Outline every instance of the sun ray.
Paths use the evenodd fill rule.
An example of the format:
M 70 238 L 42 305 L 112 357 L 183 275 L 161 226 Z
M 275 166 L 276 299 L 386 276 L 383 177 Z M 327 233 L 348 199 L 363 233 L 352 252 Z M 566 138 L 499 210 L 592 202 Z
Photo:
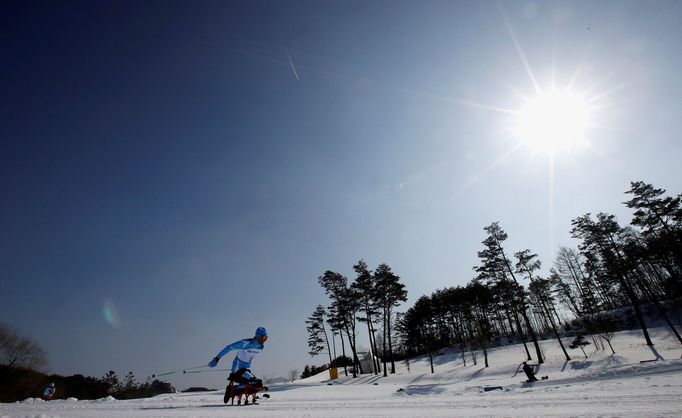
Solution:
M 548 205 L 549 229 L 549 253 L 551 254 L 554 250 L 554 207 L 555 209 L 554 201 L 555 187 L 554 189 L 555 168 L 555 164 L 554 155 L 550 153 L 549 160 L 549 188 Z
M 617 65 L 607 74 L 589 87 L 585 90 L 585 94 L 587 94 L 609 79 L 613 76 L 631 60 L 629 58 L 622 61 Z
M 577 80 L 579 75 L 582 71 L 585 66 L 586 59 L 588 54 L 588 51 L 586 51 L 580 63 L 573 74 L 571 78 L 571 79 L 566 87 L 567 90 L 571 90 L 574 84 Z
M 498 107 L 482 104 L 474 102 L 468 101 L 431 94 L 424 94 L 423 96 L 430 98 L 436 99 L 453 103 L 461 104 L 470 107 L 483 109 L 490 110 L 502 113 L 515 115 L 519 112 L 515 110 Z
M 556 22 L 553 27 L 552 44 L 552 54 L 551 77 L 551 88 L 554 89 L 556 88 L 556 76 L 557 54 L 557 27 Z
M 605 163 L 609 164 L 610 169 L 614 169 L 618 167 L 618 162 L 616 161 L 608 155 L 605 151 L 600 149 L 589 143 L 588 142 L 587 147 L 589 147 L 591 153 L 597 156 L 602 159 Z
M 556 50 L 553 50 L 552 65 L 551 63 L 550 88 L 555 90 L 556 86 Z
M 537 93 L 539 93 L 541 90 L 538 84 L 531 68 L 529 64 L 518 40 L 501 3 L 498 2 L 498 6 L 499 10 L 502 15 L 506 27 L 511 37 L 517 52 L 530 79 Z
M 611 108 L 612 106 L 608 104 L 604 104 L 600 105 L 591 105 L 589 106 L 590 112 L 597 112 L 602 111 L 602 110 Z M 590 124 L 589 127 L 593 127 L 595 125 Z
M 525 95 L 518 89 L 508 84 L 506 86 L 510 91 L 516 95 L 525 102 L 528 102 L 530 99 L 530 97 L 526 95 Z
M 633 131 L 628 129 L 625 129 L 620 127 L 605 125 L 604 124 L 592 123 L 589 128 L 613 132 L 633 133 Z
M 600 100 L 605 97 L 625 87 L 625 83 L 623 83 L 610 89 L 602 93 L 592 96 L 588 99 L 588 102 L 594 102 Z
M 482 177 L 504 161 L 506 159 L 515 151 L 520 148 L 521 144 L 517 144 L 509 150 L 499 157 L 491 164 L 478 174 L 474 175 L 470 181 L 463 187 L 468 188 L 472 186 L 478 182 Z
M 565 154 L 568 156 L 568 160 L 573 163 L 574 167 L 575 167 L 575 171 L 582 175 L 581 167 L 580 166 L 578 160 L 572 150 L 570 150 Z

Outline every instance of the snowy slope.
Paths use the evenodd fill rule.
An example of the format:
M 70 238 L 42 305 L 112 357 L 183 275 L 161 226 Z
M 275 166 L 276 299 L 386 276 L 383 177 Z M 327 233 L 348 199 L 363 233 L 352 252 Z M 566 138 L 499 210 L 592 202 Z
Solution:
M 342 376 L 338 381 L 328 382 L 325 373 L 290 384 L 277 385 L 271 388 L 272 398 L 262 400 L 260 405 L 241 407 L 222 405 L 222 391 L 163 395 L 152 398 L 122 401 L 107 399 L 93 401 L 61 400 L 46 402 L 32 399 L 12 404 L 0 404 L 0 417 L 220 417 L 233 416 L 313 417 L 488 416 L 682 416 L 682 345 L 663 328 L 651 330 L 656 350 L 646 347 L 640 332 L 630 331 L 617 334 L 613 341 L 616 354 L 612 356 L 608 346 L 604 352 L 591 345 L 585 349 L 589 356 L 586 360 L 580 350 L 569 350 L 573 360 L 567 363 L 555 340 L 543 341 L 541 345 L 547 359 L 537 372 L 538 376 L 549 376 L 548 380 L 527 385 L 519 363 L 526 358 L 523 346 L 510 346 L 489 350 L 490 367 L 485 368 L 480 354 L 475 366 L 468 354 L 465 368 L 458 353 L 448 352 L 435 358 L 435 373 L 431 374 L 427 358 L 412 359 L 409 374 L 403 361 L 397 365 L 397 374 L 386 376 L 363 375 L 355 379 Z M 502 389 L 489 391 L 483 389 L 495 387 Z

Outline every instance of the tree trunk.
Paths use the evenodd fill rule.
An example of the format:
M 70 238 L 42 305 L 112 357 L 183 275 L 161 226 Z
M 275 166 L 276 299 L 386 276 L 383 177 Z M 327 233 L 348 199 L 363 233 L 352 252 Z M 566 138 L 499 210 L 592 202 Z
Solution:
M 521 313 L 525 321 L 528 328 L 529 333 L 533 341 L 538 359 L 538 364 L 544 363 L 542 355 L 536 335 L 532 327 L 529 319 L 527 315 L 524 307 L 522 307 Z
M 395 362 L 393 356 L 392 348 L 391 333 L 391 314 L 389 311 L 389 318 L 388 322 L 389 326 L 388 327 L 388 338 L 389 352 L 391 364 L 391 374 L 395 374 Z
M 645 340 L 648 346 L 652 346 L 654 345 L 651 340 L 642 314 L 640 308 L 638 299 L 629 283 L 626 275 L 620 271 L 616 271 L 616 275 L 624 289 L 626 294 L 634 308 L 636 317 L 644 334 Z M 621 255 L 619 250 L 612 236 L 608 235 L 607 237 L 613 251 L 622 266 L 628 265 Z M 604 250 L 603 246 L 598 243 L 599 246 Z
M 488 359 L 487 346 L 489 338 L 488 318 L 485 312 L 482 308 L 479 308 L 479 314 L 482 319 L 479 323 L 481 334 L 481 347 L 483 352 L 484 358 L 484 363 L 486 368 L 489 367 Z
M 526 312 L 525 299 L 525 295 L 521 302 L 521 308 L 520 312 L 526 324 L 527 328 L 535 347 L 538 360 L 538 364 L 542 364 L 544 362 L 537 338 L 534 331 Z M 517 281 L 514 274 L 509 261 L 506 257 L 502 248 L 501 245 L 498 244 L 503 259 L 507 268 L 507 270 L 515 283 L 520 286 Z
M 432 375 L 434 372 L 433 359 L 431 351 L 431 340 L 430 338 L 426 339 L 427 335 L 425 331 L 424 332 L 424 327 L 425 326 L 421 325 L 421 332 L 422 340 L 425 341 L 425 346 L 427 350 L 429 358 L 431 370 Z
M 571 359 L 566 350 L 562 342 L 556 327 L 552 318 L 551 313 L 547 307 L 544 300 L 541 298 L 539 298 L 542 306 L 545 312 L 556 337 L 565 356 L 566 360 L 566 361 L 570 361 Z
M 345 360 L 346 356 L 345 351 L 345 343 L 343 337 L 343 333 L 341 330 L 339 333 L 341 339 L 342 351 L 342 355 L 344 359 L 344 373 L 347 378 L 348 375 L 347 368 Z
M 387 376 L 386 363 L 387 349 L 386 345 L 387 331 L 387 324 L 386 326 L 387 318 L 386 320 L 387 314 L 386 309 L 384 309 L 383 322 L 383 347 L 382 354 L 383 372 L 383 376 L 385 377 Z
M 374 362 L 377 372 L 377 374 L 381 372 L 381 363 L 377 354 L 378 353 L 377 344 L 377 339 L 376 335 L 377 331 L 372 327 L 373 331 L 372 332 L 372 336 L 373 352 L 374 352 L 372 361 Z
M 372 352 L 372 365 L 374 369 L 374 374 L 377 375 L 380 370 L 380 366 L 379 361 L 376 357 L 377 350 L 376 343 L 375 333 L 371 316 L 368 312 L 369 308 L 368 304 L 366 305 L 367 321 L 368 326 L 369 338 L 370 349 Z
M 325 339 L 328 350 L 329 357 L 330 361 L 330 367 L 332 367 L 333 360 L 332 357 L 332 352 L 329 341 L 328 337 L 324 324 L 324 322 L 322 322 L 322 327 L 324 334 Z
M 353 371 L 353 377 L 357 377 L 356 365 L 361 375 L 363 373 L 361 364 L 357 355 L 357 348 L 355 336 L 355 328 L 353 324 L 346 324 L 346 330 L 349 341 L 353 355 L 354 364 Z
M 680 343 L 682 343 L 682 338 L 668 317 L 665 311 L 665 307 L 660 304 L 657 297 L 656 293 L 645 283 L 641 283 L 640 287 L 649 297 L 659 313 L 669 327 Z
M 475 340 L 475 338 L 473 332 L 471 328 L 471 325 L 469 321 L 467 321 L 467 330 L 469 335 L 469 339 L 470 343 L 469 346 L 472 357 L 472 362 L 473 360 L 474 365 L 477 365 L 477 359 L 474 351 L 473 344 Z
M 630 301 L 635 312 L 636 317 L 642 331 L 645 337 L 646 345 L 650 346 L 654 345 L 651 340 L 642 314 L 641 312 L 639 303 L 636 296 L 633 291 L 629 285 L 624 277 L 619 277 L 627 295 Z
M 483 351 L 484 359 L 484 363 L 486 368 L 489 367 L 488 358 L 487 349 L 485 344 L 483 344 L 482 351 Z
M 522 326 L 518 318 L 518 313 L 515 309 L 514 314 L 514 318 L 516 322 L 517 326 L 518 333 L 522 341 L 525 350 L 527 355 L 527 359 L 528 361 L 532 360 L 532 358 L 528 347 L 526 341 L 525 335 L 523 331 Z
M 659 312 L 659 313 L 669 327 L 672 331 L 680 343 L 682 343 L 682 338 L 670 320 L 665 312 L 665 307 L 661 306 L 654 298 L 653 302 Z
M 332 329 L 331 328 L 332 338 L 332 339 L 333 358 L 336 359 L 337 359 L 336 349 L 335 334 L 334 330 Z

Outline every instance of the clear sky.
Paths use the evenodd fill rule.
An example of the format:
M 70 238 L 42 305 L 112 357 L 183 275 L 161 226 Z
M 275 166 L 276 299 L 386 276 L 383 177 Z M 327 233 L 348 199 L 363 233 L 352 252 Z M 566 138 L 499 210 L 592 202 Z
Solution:
M 259 324 L 268 328 L 271 340 L 253 368 L 258 375 L 284 375 L 290 370 L 325 361 L 308 357 L 304 321 L 317 304 L 328 303 L 316 280 L 327 268 L 353 278 L 352 264 L 364 258 L 371 268 L 387 262 L 406 284 L 410 306 L 419 296 L 473 279 L 485 226 L 497 220 L 509 235 L 508 252 L 529 248 L 540 255 L 545 275 L 559 245 L 576 246 L 569 236 L 570 220 L 587 212 L 610 211 L 626 224 L 631 212 L 621 204 L 632 180 L 644 180 L 675 194 L 682 192 L 680 122 L 682 118 L 682 2 L 441 1 L 343 1 L 170 2 L 166 1 L 2 2 L 0 21 L 0 319 L 48 349 L 51 372 L 102 376 L 110 369 L 144 378 L 152 374 L 206 363 L 226 344 L 251 335 Z M 589 122 L 577 139 L 549 151 L 528 140 L 518 128 L 521 109 L 552 91 L 568 92 L 584 101 Z M 179 389 L 195 384 L 222 387 L 222 372 L 170 378 Z M 535 113 L 530 116 L 533 124 L 552 119 Z

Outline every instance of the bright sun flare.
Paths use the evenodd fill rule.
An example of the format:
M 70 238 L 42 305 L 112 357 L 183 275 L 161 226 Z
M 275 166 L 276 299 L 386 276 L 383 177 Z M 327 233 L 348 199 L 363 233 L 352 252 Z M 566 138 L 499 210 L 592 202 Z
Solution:
M 588 103 L 582 96 L 572 93 L 567 90 L 552 90 L 541 93 L 528 101 L 518 113 L 516 129 L 516 133 L 522 143 L 537 152 L 554 153 L 561 150 L 568 150 L 584 142 L 586 131 L 589 125 L 590 107 Z

